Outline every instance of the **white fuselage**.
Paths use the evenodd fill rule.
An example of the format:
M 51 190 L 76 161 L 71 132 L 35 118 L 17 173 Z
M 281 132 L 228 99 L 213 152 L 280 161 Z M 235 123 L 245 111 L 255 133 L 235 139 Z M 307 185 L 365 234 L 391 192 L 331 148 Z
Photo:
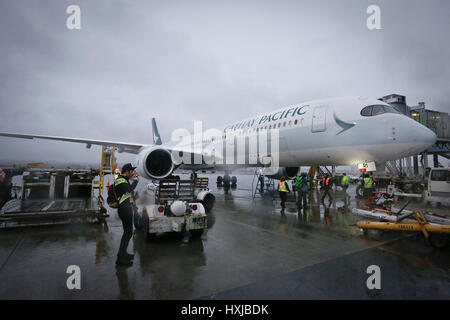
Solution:
M 365 107 L 373 105 L 385 106 L 392 109 L 388 104 L 374 99 L 347 97 L 342 97 L 308 102 L 284 108 L 241 121 L 224 128 L 222 135 L 213 141 L 207 138 L 196 144 L 195 148 L 202 149 L 204 153 L 212 152 L 217 156 L 216 150 L 222 146 L 224 158 L 229 150 L 239 150 L 235 145 L 240 141 L 245 143 L 245 165 L 251 165 L 255 163 L 250 160 L 258 156 L 258 150 L 248 146 L 253 137 L 259 133 L 269 131 L 275 128 L 279 130 L 279 166 L 324 165 L 355 165 L 359 163 L 374 161 L 379 162 L 396 159 L 417 154 L 423 151 L 435 143 L 436 135 L 429 129 L 405 115 L 397 113 L 381 113 L 364 117 L 361 112 Z M 170 143 L 168 147 L 184 150 L 183 145 Z M 236 164 L 223 160 L 227 164 Z

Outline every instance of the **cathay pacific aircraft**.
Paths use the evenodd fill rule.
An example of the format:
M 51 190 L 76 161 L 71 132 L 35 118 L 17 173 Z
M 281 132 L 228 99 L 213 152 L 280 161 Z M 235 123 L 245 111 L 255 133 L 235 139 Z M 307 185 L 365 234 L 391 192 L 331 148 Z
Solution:
M 300 166 L 323 165 L 352 165 L 383 162 L 418 154 L 434 144 L 437 138 L 434 132 L 417 122 L 395 110 L 392 106 L 376 99 L 356 97 L 341 97 L 305 102 L 239 121 L 220 130 L 207 130 L 193 135 L 185 134 L 183 138 L 163 144 L 153 118 L 153 144 L 146 145 L 133 143 L 15 133 L 0 133 L 1 136 L 30 139 L 45 139 L 84 143 L 89 147 L 95 145 L 115 147 L 121 152 L 137 154 L 135 164 L 140 175 L 150 179 L 160 179 L 168 176 L 177 168 L 191 170 L 223 170 L 228 173 L 240 167 L 272 167 L 275 176 L 294 177 L 298 172 Z

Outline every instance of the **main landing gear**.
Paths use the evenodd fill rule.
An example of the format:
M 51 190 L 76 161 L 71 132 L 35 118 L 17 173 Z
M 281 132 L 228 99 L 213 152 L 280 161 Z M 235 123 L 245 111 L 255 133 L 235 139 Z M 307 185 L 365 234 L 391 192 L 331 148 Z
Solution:
M 230 188 L 230 187 L 234 189 L 235 188 L 237 187 L 237 177 L 235 176 L 230 177 L 230 175 L 229 174 L 225 174 L 222 178 L 222 176 L 218 176 L 217 179 L 217 186 L 219 187 Z

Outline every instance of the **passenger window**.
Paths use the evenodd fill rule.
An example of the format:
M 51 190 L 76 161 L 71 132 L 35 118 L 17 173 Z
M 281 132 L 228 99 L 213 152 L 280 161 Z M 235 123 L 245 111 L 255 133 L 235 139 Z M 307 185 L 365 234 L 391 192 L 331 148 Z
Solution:
M 296 126 L 298 122 L 297 118 L 294 123 Z
M 283 127 L 286 127 L 286 122 L 284 122 L 283 125 Z
M 281 127 L 281 123 L 279 123 L 278 126 L 279 129 Z

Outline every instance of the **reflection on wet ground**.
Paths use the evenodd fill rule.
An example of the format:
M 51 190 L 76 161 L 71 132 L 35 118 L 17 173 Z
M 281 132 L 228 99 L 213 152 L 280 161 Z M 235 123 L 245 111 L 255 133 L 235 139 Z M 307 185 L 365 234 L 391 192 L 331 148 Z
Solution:
M 312 192 L 306 212 L 298 212 L 292 193 L 285 209 L 282 213 L 278 195 L 258 195 L 252 201 L 251 186 L 252 176 L 238 176 L 238 189 L 223 190 L 210 183 L 218 201 L 209 217 L 208 229 L 201 238 L 192 238 L 185 244 L 179 235 L 166 234 L 147 244 L 137 233 L 132 239 L 129 250 L 135 253 L 134 265 L 128 268 L 118 267 L 114 264 L 122 230 L 117 214 L 111 210 L 107 226 L 86 225 L 0 230 L 0 299 L 182 299 L 209 298 L 237 299 L 362 298 L 449 298 L 450 260 L 447 250 L 438 250 L 426 245 L 421 236 L 394 232 L 374 232 L 367 238 L 353 225 L 360 219 L 350 212 L 357 203 L 354 195 L 355 185 L 348 190 L 349 197 L 341 191 L 332 192 L 333 201 L 320 202 L 320 193 Z M 366 267 L 377 263 L 382 269 L 382 289 L 375 294 L 366 288 Z M 81 290 L 68 290 L 65 283 L 69 275 L 66 271 L 69 265 L 78 265 L 81 270 Z M 214 182 L 217 176 L 210 176 L 210 181 Z

